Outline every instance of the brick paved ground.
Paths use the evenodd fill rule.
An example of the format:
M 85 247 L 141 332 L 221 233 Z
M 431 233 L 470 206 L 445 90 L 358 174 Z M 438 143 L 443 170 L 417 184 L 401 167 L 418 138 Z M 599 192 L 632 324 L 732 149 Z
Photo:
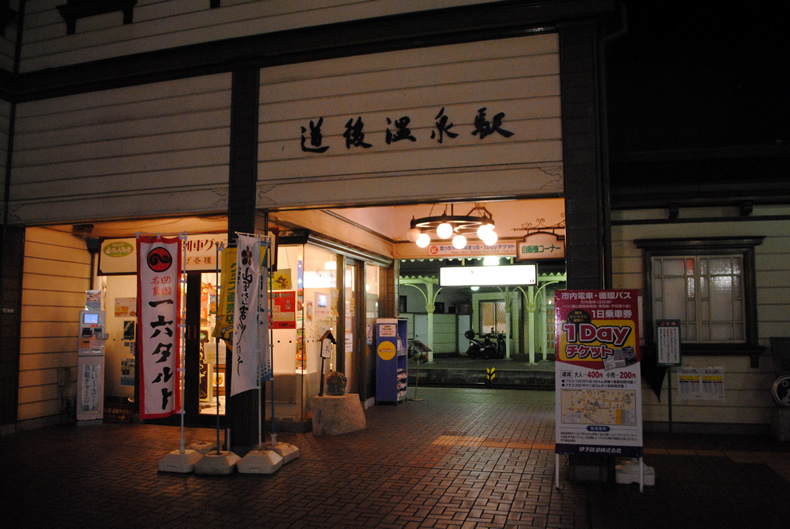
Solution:
M 529 527 L 576 528 L 786 527 L 790 494 L 790 447 L 769 440 L 645 435 L 646 463 L 656 468 L 656 485 L 639 492 L 637 485 L 570 483 L 562 467 L 561 489 L 554 488 L 554 393 L 544 391 L 420 388 L 421 401 L 368 409 L 366 430 L 334 437 L 280 433 L 277 439 L 299 446 L 301 456 L 271 475 L 234 474 L 227 476 L 158 473 L 158 459 L 178 447 L 180 428 L 146 425 L 60 426 L 0 438 L 2 458 L 2 496 L 11 507 L 5 509 L 4 527 L 302 528 L 516 528 Z M 186 429 L 186 443 L 216 440 L 215 430 Z

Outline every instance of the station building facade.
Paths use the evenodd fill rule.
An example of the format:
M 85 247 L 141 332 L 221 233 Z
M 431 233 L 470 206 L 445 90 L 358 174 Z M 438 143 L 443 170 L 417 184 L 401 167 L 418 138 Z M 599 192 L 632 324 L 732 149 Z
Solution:
M 618 213 L 613 224 L 609 199 L 603 83 L 606 42 L 618 32 L 618 9 L 612 0 L 529 2 L 450 0 L 411 3 L 339 1 L 309 2 L 240 0 L 101 2 L 50 0 L 8 1 L 0 61 L 0 112 L 5 139 L 2 173 L 3 250 L 2 425 L 5 432 L 67 419 L 67 394 L 75 376 L 77 317 L 87 289 L 111 290 L 101 241 L 131 239 L 138 233 L 188 233 L 197 241 L 241 233 L 278 234 L 278 267 L 321 275 L 321 263 L 331 259 L 342 273 L 333 276 L 327 312 L 310 314 L 331 319 L 340 337 L 335 364 L 348 372 L 352 390 L 365 402 L 372 398 L 375 367 L 366 334 L 376 317 L 398 315 L 398 259 L 429 257 L 405 239 L 406 225 L 385 226 L 387 219 L 426 215 L 435 207 L 463 209 L 482 202 L 495 213 L 498 203 L 524 211 L 506 215 L 517 229 L 537 211 L 552 224 L 561 220 L 565 229 L 567 289 L 634 288 L 655 293 L 656 277 L 645 274 L 668 245 L 678 249 L 677 233 L 641 221 L 639 210 Z M 785 269 L 779 224 L 738 223 L 743 240 L 740 266 L 755 278 L 740 302 L 749 321 L 730 325 L 737 357 L 711 349 L 705 357 L 688 357 L 689 365 L 724 365 L 728 390 L 723 400 L 682 405 L 678 421 L 761 428 L 771 423 L 769 337 L 783 333 L 766 313 L 787 313 L 787 297 L 771 287 Z M 240 447 L 255 444 L 256 398 L 242 395 L 229 401 L 227 423 Z M 291 405 L 296 422 L 305 421 L 315 384 L 314 368 L 297 362 L 298 377 L 274 399 Z M 307 324 L 281 337 L 306 354 L 318 331 Z M 646 401 L 646 421 L 666 422 L 666 398 Z M 693 236 L 718 237 L 732 225 L 693 223 Z M 116 300 L 130 298 L 127 285 L 106 296 L 107 312 L 116 311 Z M 196 275 L 193 291 L 211 287 L 211 280 Z M 212 265 L 195 265 L 196 274 L 210 274 Z M 644 301 L 654 319 L 656 297 Z M 657 394 L 645 380 L 644 395 Z M 729 275 L 737 283 L 752 277 Z M 371 293 L 360 286 L 376 283 Z

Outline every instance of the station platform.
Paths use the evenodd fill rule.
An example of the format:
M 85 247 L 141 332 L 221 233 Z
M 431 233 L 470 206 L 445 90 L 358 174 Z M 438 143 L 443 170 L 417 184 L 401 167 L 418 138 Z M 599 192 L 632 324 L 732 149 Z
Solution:
M 514 355 L 510 358 L 492 359 L 473 359 L 457 353 L 435 355 L 432 362 L 409 360 L 409 385 L 415 387 L 419 375 L 419 387 L 481 387 L 521 389 L 555 390 L 555 366 L 552 355 L 548 355 L 546 361 L 539 355 L 534 356 L 534 362 L 530 362 L 529 355 Z

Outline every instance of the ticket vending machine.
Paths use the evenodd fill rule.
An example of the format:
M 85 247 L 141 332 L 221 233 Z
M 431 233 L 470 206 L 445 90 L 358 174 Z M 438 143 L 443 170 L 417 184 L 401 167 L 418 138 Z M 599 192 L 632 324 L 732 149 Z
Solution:
M 105 343 L 107 336 L 105 332 L 105 312 L 98 310 L 81 310 L 80 315 L 78 361 L 77 400 L 77 421 L 99 420 L 103 419 L 104 389 Z

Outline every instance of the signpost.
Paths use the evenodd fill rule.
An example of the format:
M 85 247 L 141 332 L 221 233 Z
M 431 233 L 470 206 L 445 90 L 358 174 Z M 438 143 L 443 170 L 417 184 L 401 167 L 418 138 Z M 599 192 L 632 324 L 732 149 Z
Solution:
M 681 366 L 680 333 L 680 320 L 656 320 L 657 340 L 658 353 L 657 358 L 658 366 L 667 366 L 668 390 L 668 423 L 669 433 L 672 433 L 673 429 L 671 374 L 673 366 Z
M 325 361 L 331 357 L 332 351 L 332 346 L 336 344 L 336 341 L 330 329 L 328 330 L 320 337 L 321 349 L 320 353 L 321 359 L 320 391 L 318 396 L 323 396 L 324 384 Z
M 559 486 L 559 454 L 628 457 L 640 458 L 640 489 L 643 484 L 642 459 L 643 451 L 642 430 L 641 376 L 638 326 L 639 293 L 635 290 L 567 290 L 555 292 L 556 377 L 556 437 L 555 441 L 556 463 L 556 481 Z

